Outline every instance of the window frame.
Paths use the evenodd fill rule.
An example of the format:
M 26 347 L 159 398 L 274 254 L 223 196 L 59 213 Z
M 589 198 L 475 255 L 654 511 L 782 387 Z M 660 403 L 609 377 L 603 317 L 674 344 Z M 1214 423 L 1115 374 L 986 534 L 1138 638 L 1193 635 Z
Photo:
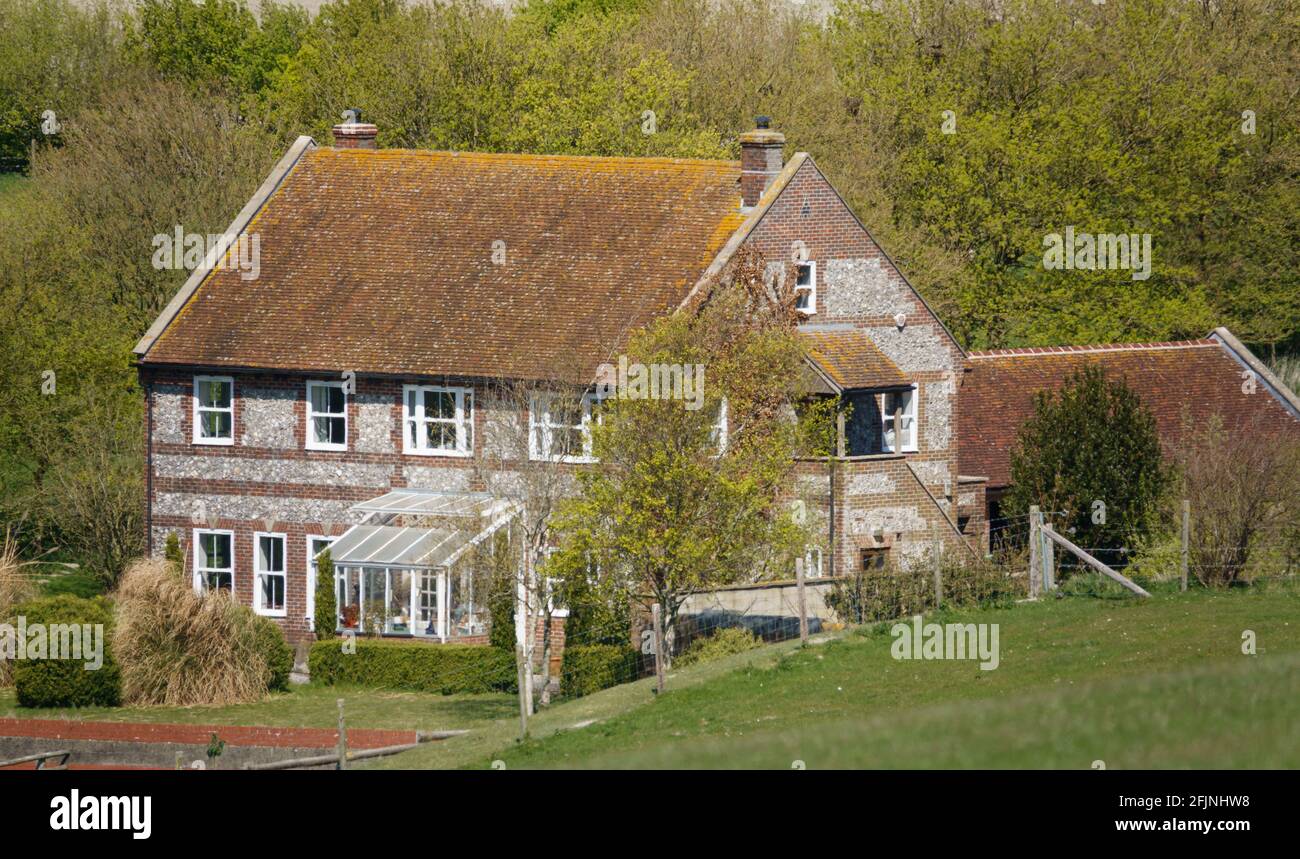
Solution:
M 796 273 L 792 291 L 795 297 L 796 311 L 806 316 L 817 315 L 817 262 L 810 260 L 795 261 Z M 801 267 L 807 267 L 809 274 L 809 284 L 803 287 L 798 284 L 799 271 Z M 807 292 L 809 300 L 807 309 L 799 307 L 799 292 Z
M 236 584 L 236 551 L 235 532 L 230 529 L 194 528 L 192 535 L 192 584 L 196 594 L 202 595 L 210 592 L 207 585 L 207 574 L 212 573 L 228 573 L 231 581 L 230 592 L 234 595 Z M 225 568 L 200 565 L 200 540 L 203 535 L 227 536 L 229 540 L 229 567 Z
M 407 384 L 402 386 L 402 420 L 401 425 L 403 454 L 412 455 L 469 458 L 474 456 L 474 392 L 472 387 Z M 421 440 L 428 440 L 424 428 L 430 423 L 451 424 L 456 427 L 456 445 L 454 449 L 437 448 L 421 446 Z M 456 418 L 430 418 L 425 415 L 425 397 L 426 393 L 451 393 L 454 398 Z M 418 392 L 417 414 L 408 413 L 408 404 L 411 392 Z M 412 447 L 409 429 L 412 422 L 417 426 L 416 445 Z
M 288 607 L 288 579 L 287 534 L 283 532 L 274 532 L 254 531 L 253 536 L 253 608 L 255 613 L 262 616 L 281 618 L 287 617 Z M 277 576 L 283 580 L 284 606 L 280 609 L 267 609 L 262 604 L 262 575 Z M 261 569 L 261 556 L 260 547 L 262 538 L 279 539 L 281 547 L 281 569 L 278 573 Z
M 594 391 L 584 391 L 581 397 L 581 416 L 579 424 L 562 424 L 553 422 L 550 418 L 550 403 L 564 396 L 557 393 L 534 393 L 529 400 L 528 430 L 529 460 L 582 464 L 598 462 L 597 458 L 593 455 L 591 429 L 594 407 L 603 399 Z M 551 452 L 553 445 L 552 432 L 557 429 L 579 430 L 582 436 L 582 455 L 569 454 L 557 456 Z M 542 430 L 546 440 L 546 452 L 538 448 L 537 429 Z M 597 412 L 594 419 L 598 424 L 601 419 Z M 538 407 L 541 402 L 545 403 L 545 407 Z
M 234 446 L 235 428 L 235 384 L 233 376 L 203 375 L 194 375 L 192 382 L 192 443 L 199 445 Z M 229 385 L 230 397 L 230 405 L 224 408 L 207 406 L 202 406 L 198 387 L 204 382 L 223 382 Z M 201 416 L 204 412 L 225 413 L 230 414 L 230 437 L 205 437 L 201 435 Z
M 882 392 L 880 396 L 880 409 L 882 421 L 880 442 L 882 453 L 910 453 L 919 452 L 919 422 L 918 418 L 919 394 L 919 386 L 913 383 L 909 388 Z M 909 408 L 903 410 L 903 419 L 905 423 L 910 419 L 911 425 L 910 442 L 902 446 L 900 450 L 896 440 L 892 446 L 887 445 L 886 434 L 893 430 L 893 414 L 886 411 L 886 406 L 888 395 L 909 392 Z
M 339 380 L 307 380 L 306 385 L 306 422 L 305 449 L 320 451 L 347 451 L 349 434 L 349 397 L 346 382 Z M 341 390 L 343 395 L 343 409 L 341 414 L 328 412 L 315 412 L 313 406 L 312 391 L 314 387 L 337 388 Z M 316 418 L 334 419 L 343 418 L 343 444 L 315 441 L 314 422 Z

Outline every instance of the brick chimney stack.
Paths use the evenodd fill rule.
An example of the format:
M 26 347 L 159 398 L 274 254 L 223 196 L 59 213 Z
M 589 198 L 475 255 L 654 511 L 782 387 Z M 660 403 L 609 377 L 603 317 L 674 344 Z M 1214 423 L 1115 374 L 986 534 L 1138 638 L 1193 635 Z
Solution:
M 770 128 L 770 117 L 760 115 L 756 120 L 756 129 L 740 135 L 741 150 L 741 183 L 742 205 L 748 208 L 756 205 L 764 192 L 772 183 L 783 168 L 783 148 L 785 141 L 784 135 Z
M 374 124 L 360 122 L 360 111 L 354 109 L 347 112 L 352 115 L 347 122 L 333 126 L 332 131 L 335 149 L 376 149 L 377 128 Z

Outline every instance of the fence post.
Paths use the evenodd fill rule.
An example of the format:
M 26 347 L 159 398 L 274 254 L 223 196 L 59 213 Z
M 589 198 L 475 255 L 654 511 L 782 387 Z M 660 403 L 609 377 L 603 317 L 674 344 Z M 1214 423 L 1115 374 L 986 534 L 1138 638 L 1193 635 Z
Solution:
M 529 710 L 527 686 L 530 680 L 530 671 L 525 661 L 525 647 L 521 644 L 516 644 L 516 660 L 517 678 L 520 712 L 520 740 L 528 739 L 528 722 Z
M 345 770 L 347 767 L 347 738 L 344 711 L 344 698 L 337 699 L 338 715 L 338 732 L 337 759 L 336 770 Z
M 1042 516 L 1038 505 L 1031 505 L 1029 516 L 1029 599 L 1036 599 L 1041 589 L 1041 564 L 1039 558 L 1041 543 L 1041 534 Z
M 1054 557 L 1055 543 L 1045 535 L 1041 521 L 1038 530 L 1041 547 L 1040 552 L 1042 567 L 1042 587 L 1045 592 L 1055 589 L 1055 577 Z
M 935 606 L 936 610 L 940 608 L 943 601 L 943 588 L 941 562 L 942 541 L 938 539 L 937 534 L 932 553 L 932 567 L 935 596 Z
M 1190 537 L 1190 503 L 1188 499 L 1183 499 L 1182 504 L 1181 553 L 1180 563 L 1181 567 L 1181 578 L 1180 591 L 1185 592 L 1188 588 L 1189 549 Z
M 796 560 L 797 597 L 799 616 L 799 627 L 801 644 L 806 645 L 808 640 L 808 628 L 805 591 L 805 567 L 803 558 L 799 556 Z
M 652 614 L 654 634 L 655 654 L 655 668 L 657 680 L 657 693 L 663 693 L 665 686 L 665 679 L 663 653 L 664 637 L 663 632 L 661 606 L 656 602 L 652 607 Z

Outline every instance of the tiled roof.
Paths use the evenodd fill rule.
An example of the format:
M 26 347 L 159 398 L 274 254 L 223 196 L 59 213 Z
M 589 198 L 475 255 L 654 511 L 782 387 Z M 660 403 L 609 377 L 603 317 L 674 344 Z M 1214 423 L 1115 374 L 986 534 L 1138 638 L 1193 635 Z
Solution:
M 904 375 L 897 365 L 881 352 L 864 332 L 855 328 L 805 328 L 800 329 L 799 334 L 804 341 L 809 356 L 829 379 L 842 389 L 881 388 L 908 384 L 910 380 Z
M 395 374 L 533 378 L 588 376 L 629 330 L 678 305 L 744 218 L 739 211 L 739 165 L 731 161 L 506 155 L 399 150 L 343 150 L 320 148 L 307 151 L 248 228 L 260 237 L 260 276 L 246 281 L 234 267 L 212 272 L 141 359 L 151 363 Z
M 959 465 L 961 474 L 987 476 L 991 487 L 1006 486 L 1010 481 L 1009 450 L 1021 425 L 1033 412 L 1033 397 L 1037 391 L 1059 389 L 1068 375 L 1092 363 L 1101 366 L 1109 378 L 1124 378 L 1154 415 L 1165 451 L 1170 452 L 1181 439 L 1185 416 L 1198 423 L 1217 412 L 1229 427 L 1251 425 L 1300 431 L 1300 424 L 1260 381 L 1253 394 L 1243 391 L 1245 369 L 1225 346 L 1214 339 L 1179 342 L 1000 350 L 970 353 L 971 369 L 960 390 Z

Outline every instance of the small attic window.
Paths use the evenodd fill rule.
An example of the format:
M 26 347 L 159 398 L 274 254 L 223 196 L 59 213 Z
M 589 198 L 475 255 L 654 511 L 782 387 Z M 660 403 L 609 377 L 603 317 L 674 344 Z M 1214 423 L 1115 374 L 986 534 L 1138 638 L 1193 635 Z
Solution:
M 794 288 L 796 307 L 798 311 L 806 315 L 812 315 L 816 313 L 816 296 L 817 290 L 815 262 L 800 262 L 796 264 L 796 279 Z

